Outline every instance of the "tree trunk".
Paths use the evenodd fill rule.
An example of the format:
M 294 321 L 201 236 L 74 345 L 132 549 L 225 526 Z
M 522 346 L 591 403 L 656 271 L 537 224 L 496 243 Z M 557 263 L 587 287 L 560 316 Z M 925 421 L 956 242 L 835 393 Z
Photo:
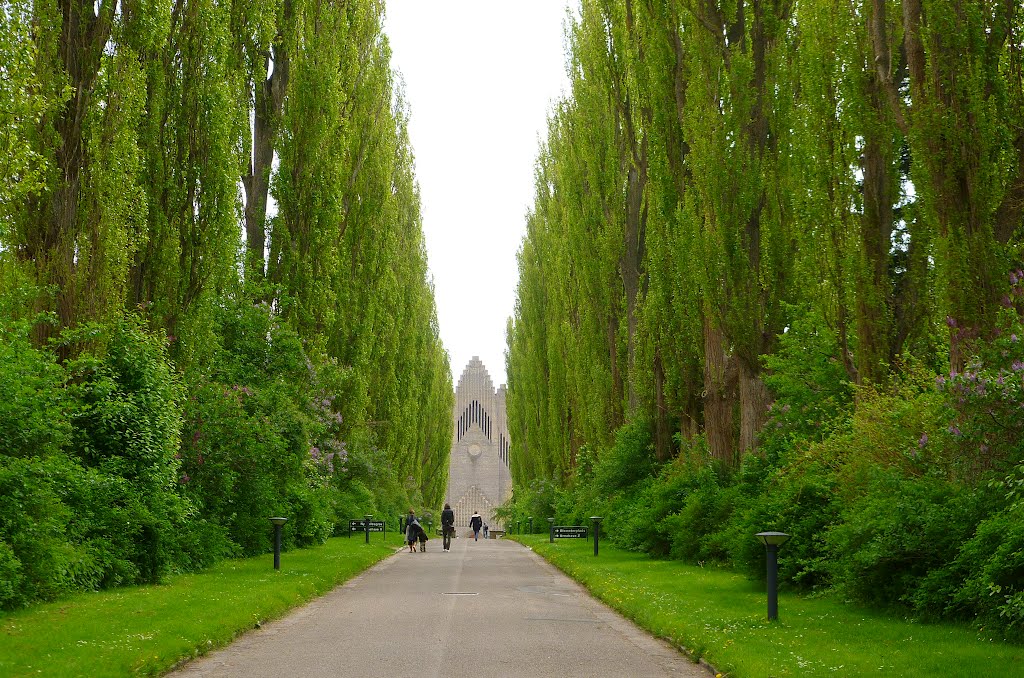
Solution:
M 757 435 L 767 419 L 768 410 L 771 403 L 771 396 L 758 371 L 750 368 L 744 361 L 739 360 L 739 384 L 740 410 L 741 414 L 739 448 L 742 454 L 757 451 Z
M 857 372 L 861 382 L 879 383 L 886 374 L 885 367 L 890 354 L 891 300 L 888 273 L 893 223 L 892 163 L 887 156 L 885 142 L 868 130 L 863 153 L 863 192 L 864 208 L 861 226 L 861 245 L 867 270 L 859 270 L 857 274 L 857 317 L 858 359 Z M 877 98 L 872 96 L 872 103 L 878 105 Z
M 705 351 L 704 390 L 704 417 L 708 446 L 712 457 L 730 466 L 734 466 L 737 459 L 733 430 L 733 411 L 735 399 L 729 376 L 729 360 L 724 347 L 724 335 L 721 329 L 713 324 L 711 318 L 705 317 L 703 330 Z
M 31 201 L 28 211 L 34 223 L 27 229 L 23 252 L 24 259 L 35 262 L 37 279 L 41 287 L 51 286 L 57 290 L 56 312 L 62 327 L 75 323 L 79 289 L 76 273 L 76 242 L 80 232 L 80 196 L 81 176 L 87 165 L 83 132 L 92 99 L 93 86 L 100 67 L 104 47 L 110 37 L 115 3 L 111 0 L 97 2 L 78 0 L 61 0 L 58 4 L 62 22 L 58 48 L 59 67 L 66 76 L 72 95 L 58 112 L 52 123 L 57 140 L 54 148 L 41 151 L 44 157 L 53 153 L 58 177 L 55 188 L 50 194 Z M 54 331 L 49 325 L 39 324 L 33 337 L 42 344 Z M 40 137 L 47 140 L 51 135 L 45 128 L 49 121 L 43 120 Z
M 278 130 L 289 79 L 290 63 L 284 36 L 285 27 L 290 24 L 292 13 L 292 1 L 285 0 L 283 13 L 284 19 L 273 48 L 273 60 L 268 56 L 265 62 L 267 71 L 272 65 L 273 71 L 264 82 L 256 84 L 254 100 L 252 154 L 246 175 L 241 178 L 245 192 L 246 269 L 247 275 L 260 279 L 266 275 L 266 258 L 267 230 L 266 215 L 269 196 L 270 177 L 274 154 L 274 144 Z
M 647 213 L 644 191 L 647 180 L 646 169 L 646 160 L 644 159 L 641 167 L 630 165 L 628 170 L 624 243 L 624 250 L 620 260 L 620 272 L 625 290 L 627 322 L 627 368 L 629 376 L 627 383 L 627 407 L 630 414 L 636 410 L 638 400 L 635 387 L 635 348 L 637 328 L 637 308 L 643 265 L 643 253 Z
M 655 353 L 653 366 L 655 393 L 654 427 L 655 433 L 654 439 L 656 456 L 659 461 L 665 461 L 672 457 L 672 444 L 669 425 L 668 414 L 665 392 L 665 373 L 659 349 L 655 349 Z

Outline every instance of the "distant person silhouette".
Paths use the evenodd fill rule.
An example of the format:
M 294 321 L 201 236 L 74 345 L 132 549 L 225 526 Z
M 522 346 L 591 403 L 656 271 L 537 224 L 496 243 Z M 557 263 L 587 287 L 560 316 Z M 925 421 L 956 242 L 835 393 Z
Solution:
M 480 531 L 483 523 L 482 518 L 476 510 L 470 520 L 470 526 L 473 530 L 474 534 L 474 541 L 478 540 Z
M 447 502 L 441 514 L 441 518 L 443 537 L 443 551 L 447 552 L 450 551 L 451 542 L 451 538 L 454 531 L 454 526 L 455 514 Z
M 484 523 L 483 526 L 483 535 L 485 540 L 489 538 L 489 528 L 488 524 Z

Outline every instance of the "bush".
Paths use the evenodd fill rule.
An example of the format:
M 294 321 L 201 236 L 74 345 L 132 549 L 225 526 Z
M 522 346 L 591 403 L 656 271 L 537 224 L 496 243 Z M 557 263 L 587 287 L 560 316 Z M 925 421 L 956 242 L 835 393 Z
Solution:
M 59 455 L 48 458 L 30 458 L 0 457 L 0 569 L 10 574 L 11 579 L 1 578 L 8 583 L 0 587 L 0 605 L 7 608 L 22 606 L 38 600 L 51 600 L 76 589 L 95 587 L 100 580 L 87 549 L 69 540 L 68 525 L 72 518 L 71 511 L 60 496 L 60 488 L 73 487 L 87 480 L 86 473 L 72 461 Z
M 71 449 L 90 472 L 89 482 L 67 488 L 63 500 L 74 511 L 71 529 L 75 539 L 88 544 L 103 570 L 101 585 L 109 586 L 127 583 L 155 583 L 175 565 L 177 527 L 189 511 L 176 490 L 179 463 L 176 457 L 181 424 L 180 387 L 166 353 L 164 339 L 145 330 L 138 318 L 124 318 L 108 327 L 88 326 L 65 334 L 64 341 L 86 341 L 93 347 L 68 363 L 69 379 L 68 396 L 73 402 Z
M 644 421 L 635 421 L 626 424 L 617 431 L 614 446 L 599 456 L 594 466 L 594 482 L 599 496 L 611 497 L 621 491 L 629 489 L 653 476 L 656 470 L 656 461 L 650 428 Z
M 0 399 L 0 456 L 31 457 L 44 457 L 61 451 L 71 434 L 63 388 L 65 374 L 51 353 L 34 348 L 29 339 L 29 323 L 4 324 L 0 321 L 0 391 L 3 395 Z
M 341 419 L 318 384 L 318 372 L 294 331 L 278 324 L 269 309 L 241 302 L 225 303 L 216 310 L 213 329 L 220 343 L 213 351 L 213 369 L 192 383 L 185 407 L 185 430 L 180 450 L 181 472 L 177 480 L 185 494 L 197 505 L 200 517 L 224 532 L 234 554 L 253 555 L 271 550 L 272 531 L 267 517 L 281 514 L 291 519 L 285 534 L 285 546 L 304 546 L 323 542 L 334 530 L 335 522 L 339 520 L 332 496 L 333 479 L 348 475 L 348 450 L 340 435 Z M 360 508 L 359 516 L 372 506 L 372 501 Z M 221 547 L 215 538 L 209 545 Z
M 1024 637 L 1024 503 L 1018 502 L 991 514 L 980 523 L 975 534 L 961 546 L 953 565 L 949 568 L 948 585 L 940 591 L 947 606 L 942 612 L 951 611 L 960 616 L 976 619 L 980 624 L 1006 630 L 1019 639 Z
M 792 535 L 780 560 L 779 579 L 805 589 L 819 588 L 828 584 L 828 573 L 823 570 L 823 538 L 827 530 L 838 520 L 837 481 L 831 468 L 814 455 L 791 455 L 794 460 L 776 470 L 766 469 L 763 461 L 754 457 L 745 459 L 741 477 L 765 474 L 757 483 L 739 486 L 742 508 L 719 539 L 726 545 L 732 562 L 743 571 L 759 578 L 765 577 L 765 547 L 754 535 L 763 531 L 780 531 Z M 749 489 L 755 490 L 751 497 L 744 493 Z
M 759 435 L 759 446 L 763 455 L 772 461 L 805 442 L 821 441 L 847 425 L 854 406 L 854 387 L 839 357 L 840 350 L 834 335 L 816 310 L 800 310 L 794 307 L 789 314 L 793 319 L 788 331 L 780 335 L 778 350 L 764 358 L 766 370 L 764 380 L 774 397 L 769 418 Z
M 829 529 L 825 539 L 833 581 L 836 588 L 851 599 L 883 607 L 901 605 L 923 611 L 939 608 L 933 601 L 947 599 L 951 591 L 926 591 L 923 585 L 930 573 L 937 572 L 951 565 L 960 545 L 971 537 L 984 514 L 978 493 L 968 488 L 937 477 L 907 477 L 899 469 L 879 468 L 873 472 L 867 492 L 844 509 L 841 522 Z
M 737 487 L 722 487 L 713 474 L 707 474 L 685 499 L 682 509 L 665 519 L 659 529 L 670 539 L 670 557 L 694 562 L 727 562 L 729 554 L 725 545 L 720 538 L 740 504 Z

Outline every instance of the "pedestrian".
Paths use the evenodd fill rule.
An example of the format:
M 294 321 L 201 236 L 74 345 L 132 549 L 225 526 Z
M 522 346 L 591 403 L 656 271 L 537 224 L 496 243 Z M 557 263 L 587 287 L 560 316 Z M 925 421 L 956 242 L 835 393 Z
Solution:
M 474 533 L 474 541 L 478 540 L 480 531 L 483 523 L 481 517 L 478 512 L 474 511 L 470 521 L 470 526 Z
M 452 533 L 454 532 L 454 526 L 455 514 L 447 502 L 441 514 L 441 518 L 443 537 L 443 551 L 447 552 L 450 551 Z
M 422 530 L 418 520 L 415 515 L 414 510 L 410 508 L 406 523 L 406 541 L 408 545 L 410 553 L 416 553 L 416 543 L 418 539 L 419 530 Z
M 489 528 L 488 524 L 484 523 L 483 527 L 483 531 L 484 537 L 485 540 L 489 538 Z

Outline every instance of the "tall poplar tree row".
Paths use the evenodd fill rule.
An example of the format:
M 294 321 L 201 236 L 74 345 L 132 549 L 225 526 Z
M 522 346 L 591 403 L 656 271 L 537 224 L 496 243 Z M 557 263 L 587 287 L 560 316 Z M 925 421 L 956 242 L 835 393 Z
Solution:
M 62 451 L 86 465 L 117 472 L 98 436 L 140 440 L 160 451 L 161 478 L 178 478 L 178 486 L 160 486 L 191 504 L 149 531 L 170 544 L 170 522 L 194 520 L 191 546 L 207 552 L 165 557 L 198 563 L 227 550 L 212 536 L 218 529 L 235 550 L 250 553 L 266 546 L 264 519 L 277 505 L 295 510 L 297 540 L 317 541 L 350 512 L 437 505 L 446 486 L 452 400 L 450 369 L 439 336 L 422 232 L 413 156 L 406 131 L 408 109 L 390 68 L 390 51 L 382 30 L 383 1 L 231 0 L 11 1 L 0 7 L 0 169 L 0 292 L 4 338 L 28 326 L 34 348 L 67 370 L 67 398 L 83 398 L 82 405 L 67 406 L 74 435 L 89 438 L 92 452 Z M 115 431 L 124 414 L 102 424 L 107 400 L 155 404 L 156 392 L 167 398 L 157 432 Z M 144 337 L 164 347 L 137 351 L 138 360 L 163 361 L 170 369 L 147 372 L 117 351 Z M 162 376 L 169 383 L 137 395 L 142 373 Z M 109 372 L 120 386 L 80 391 Z M 0 460 L 35 453 L 0 447 Z M 0 528 L 5 542 L 22 543 Z
M 700 441 L 728 468 L 756 449 L 774 398 L 765 380 L 783 334 L 812 326 L 852 384 L 881 386 L 916 361 L 961 370 L 980 342 L 1000 336 L 999 308 L 1011 305 L 1010 282 L 1019 260 L 1024 151 L 1021 65 L 1022 13 L 1013 1 L 877 0 L 837 3 L 820 0 L 584 0 L 569 27 L 572 92 L 551 114 L 548 137 L 537 164 L 537 195 L 520 257 L 520 294 L 509 334 L 509 412 L 520 455 L 513 469 L 520 487 L 539 477 L 570 479 L 579 449 L 608 450 L 622 425 L 638 425 L 650 433 L 656 458 L 669 459 L 684 441 Z

